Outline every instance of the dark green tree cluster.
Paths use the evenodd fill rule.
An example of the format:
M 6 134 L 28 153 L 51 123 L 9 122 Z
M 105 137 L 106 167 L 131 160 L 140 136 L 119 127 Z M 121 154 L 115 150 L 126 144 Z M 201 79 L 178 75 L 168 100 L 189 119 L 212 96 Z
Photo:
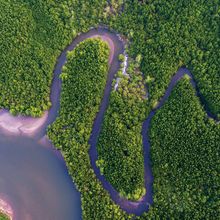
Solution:
M 103 188 L 100 182 L 98 181 L 90 164 L 90 160 L 88 152 L 90 146 L 89 146 L 88 142 L 92 129 L 94 119 L 99 109 L 104 92 L 108 71 L 108 65 L 109 49 L 106 43 L 99 39 L 87 39 L 79 44 L 73 51 L 68 54 L 68 61 L 64 68 L 61 76 L 62 80 L 61 105 L 59 116 L 54 123 L 49 129 L 48 133 L 49 137 L 57 148 L 61 149 L 63 155 L 67 165 L 69 173 L 72 177 L 81 195 L 83 215 L 83 219 L 93 220 L 96 219 L 130 219 L 110 198 L 109 194 Z
M 219 173 L 220 163 L 219 158 L 220 144 L 220 125 L 208 118 L 200 103 L 199 98 L 195 96 L 195 91 L 190 83 L 189 79 L 182 79 L 173 90 L 168 100 L 152 119 L 150 133 L 151 154 L 154 179 L 153 189 L 154 191 L 154 203 L 148 214 L 144 214 L 140 219 L 215 219 L 220 216 L 219 203 L 219 198 L 220 182 Z
M 130 54 L 134 57 L 141 53 L 142 57 L 141 70 L 145 75 L 146 78 L 151 78 L 152 80 L 148 82 L 151 106 L 161 98 L 165 91 L 171 78 L 180 66 L 187 66 L 193 74 L 198 84 L 199 89 L 203 97 L 205 104 L 210 111 L 216 115 L 220 113 L 220 76 L 219 71 L 220 49 L 219 26 L 220 16 L 219 7 L 220 5 L 218 0 L 212 0 L 208 1 L 202 0 L 190 0 L 182 1 L 172 0 L 166 1 L 162 0 L 150 1 L 141 1 L 136 0 L 132 1 L 125 1 L 123 12 L 106 19 L 110 26 L 129 37 L 131 43 Z
M 132 200 L 138 200 L 145 194 L 144 177 L 144 166 L 143 149 L 141 131 L 143 122 L 146 117 L 146 93 L 144 89 L 143 80 L 141 74 L 136 70 L 135 63 L 131 62 L 128 71 L 130 76 L 123 76 L 116 91 L 112 91 L 110 98 L 109 106 L 105 115 L 97 147 L 98 153 L 98 159 L 97 164 L 106 178 L 112 185 L 122 196 Z
M 12 0 L 0 0 L 0 64 L 1 68 L 0 73 L 0 87 L 1 91 L 0 102 L 0 108 L 8 108 L 12 114 L 21 113 L 25 115 L 39 116 L 50 107 L 50 87 L 53 75 L 53 71 L 57 58 L 62 50 L 64 49 L 76 34 L 82 31 L 87 31 L 91 25 L 94 25 L 99 22 L 99 18 L 105 5 L 104 1 L 96 0 L 91 2 L 87 1 L 77 1 L 64 0 L 60 1 L 42 0 L 20 0 L 16 1 Z

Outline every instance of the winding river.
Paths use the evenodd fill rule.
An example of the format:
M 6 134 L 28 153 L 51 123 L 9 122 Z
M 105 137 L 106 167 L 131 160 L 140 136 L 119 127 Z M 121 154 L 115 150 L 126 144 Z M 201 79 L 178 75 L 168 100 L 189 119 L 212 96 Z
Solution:
M 143 211 L 147 211 L 153 202 L 153 192 L 152 188 L 153 180 L 150 163 L 150 145 L 148 135 L 151 120 L 157 110 L 162 106 L 169 96 L 176 83 L 182 78 L 184 74 L 188 74 L 191 78 L 192 85 L 196 88 L 196 85 L 190 72 L 185 68 L 180 68 L 177 73 L 173 76 L 165 94 L 160 101 L 157 107 L 151 111 L 147 119 L 144 121 L 142 129 L 144 159 L 145 167 L 145 180 L 146 194 L 138 201 L 130 201 L 119 196 L 119 194 L 111 185 L 100 172 L 95 163 L 98 157 L 96 149 L 97 140 L 99 135 L 105 112 L 108 106 L 110 93 L 112 89 L 112 81 L 120 66 L 118 59 L 118 55 L 124 52 L 124 44 L 117 34 L 101 27 L 93 29 L 76 37 L 69 46 L 65 48 L 57 60 L 54 71 L 54 76 L 52 81 L 50 98 L 53 106 L 45 113 L 43 117 L 38 119 L 23 116 L 13 117 L 4 109 L 0 114 L 0 196 L 13 210 L 13 219 L 18 220 L 36 220 L 49 219 L 58 220 L 62 219 L 66 220 L 81 219 L 81 210 L 80 195 L 76 190 L 68 173 L 63 159 L 59 151 L 56 151 L 46 136 L 46 130 L 49 124 L 53 123 L 58 115 L 60 104 L 61 81 L 59 76 L 66 61 L 66 57 L 67 51 L 73 50 L 78 43 L 88 38 L 99 36 L 109 44 L 111 51 L 109 61 L 110 68 L 103 97 L 99 111 L 94 121 L 93 127 L 89 142 L 91 146 L 89 152 L 92 167 L 97 177 L 101 182 L 103 186 L 109 193 L 112 199 L 124 210 L 129 213 L 133 213 L 140 215 Z M 209 117 L 213 117 L 208 111 L 207 113 Z

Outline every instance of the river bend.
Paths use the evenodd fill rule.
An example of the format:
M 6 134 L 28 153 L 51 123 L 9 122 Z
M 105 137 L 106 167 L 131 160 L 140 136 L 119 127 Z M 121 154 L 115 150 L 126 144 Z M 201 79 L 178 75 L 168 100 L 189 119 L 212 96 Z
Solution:
M 187 68 L 180 68 L 172 78 L 164 95 L 157 106 L 150 113 L 147 118 L 143 123 L 142 130 L 142 137 L 144 158 L 145 172 L 144 176 L 145 180 L 146 194 L 138 201 L 130 201 L 119 196 L 119 194 L 105 178 L 96 165 L 96 161 L 98 157 L 96 146 L 105 113 L 108 107 L 110 94 L 112 90 L 112 81 L 120 67 L 120 63 L 118 60 L 118 55 L 124 53 L 124 44 L 120 37 L 115 33 L 101 27 L 92 29 L 86 33 L 81 34 L 76 37 L 68 47 L 66 47 L 58 58 L 54 70 L 54 76 L 52 81 L 50 99 L 53 106 L 43 115 L 44 119 L 40 118 L 40 123 L 30 117 L 12 117 L 11 126 L 16 122 L 17 127 L 20 129 L 18 134 L 14 128 L 10 134 L 10 129 L 7 129 L 7 123 L 1 122 L 4 126 L 0 130 L 4 132 L 0 137 L 0 167 L 2 167 L 0 181 L 0 196 L 4 194 L 14 211 L 14 220 L 30 220 L 47 219 L 60 220 L 58 213 L 66 213 L 65 220 L 81 219 L 81 214 L 79 194 L 75 189 L 70 178 L 67 173 L 66 167 L 63 159 L 59 152 L 57 152 L 49 141 L 46 136 L 46 130 L 49 125 L 54 122 L 58 114 L 60 106 L 61 81 L 59 76 L 67 60 L 66 56 L 68 51 L 73 50 L 78 43 L 88 38 L 95 37 L 100 37 L 109 44 L 110 49 L 109 66 L 109 71 L 103 98 L 97 115 L 94 121 L 91 135 L 89 141 L 90 146 L 89 154 L 93 170 L 105 189 L 108 191 L 113 201 L 128 213 L 132 213 L 139 215 L 148 210 L 149 206 L 153 204 L 153 192 L 152 188 L 153 182 L 153 177 L 150 164 L 150 145 L 148 133 L 151 120 L 157 110 L 161 108 L 170 95 L 172 90 L 179 80 L 186 74 L 190 76 L 192 85 L 196 90 L 196 94 L 201 98 L 192 75 Z M 30 130 L 33 123 L 31 139 L 26 133 L 22 131 L 22 125 L 27 131 L 26 124 Z M 57 201 L 54 196 L 56 189 L 61 189 L 57 195 L 60 201 Z M 206 111 L 208 116 L 216 119 L 212 114 Z M 55 210 L 53 215 L 47 210 Z M 40 205 L 42 198 L 46 200 Z M 40 125 L 34 127 L 35 122 Z M 45 150 L 44 146 L 48 147 Z

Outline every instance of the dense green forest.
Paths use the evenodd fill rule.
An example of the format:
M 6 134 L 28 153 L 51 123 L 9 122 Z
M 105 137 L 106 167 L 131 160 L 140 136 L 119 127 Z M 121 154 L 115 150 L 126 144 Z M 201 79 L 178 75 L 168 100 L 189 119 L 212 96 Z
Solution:
M 216 115 L 220 113 L 220 76 L 219 71 L 220 49 L 219 51 L 220 44 L 219 31 L 220 21 L 219 0 L 213 0 L 208 1 L 202 0 L 196 0 L 192 1 L 188 0 L 182 1 L 172 0 L 166 1 L 162 0 L 148 1 L 144 1 L 132 0 L 124 3 L 122 12 L 112 15 L 110 19 L 106 19 L 110 26 L 129 37 L 131 43 L 130 48 L 130 55 L 136 57 L 139 53 L 143 57 L 141 65 L 141 70 L 145 75 L 145 77 L 150 79 L 147 84 L 150 95 L 150 101 L 152 105 L 163 95 L 172 76 L 180 66 L 187 66 L 193 74 L 198 84 L 199 90 L 204 98 L 204 102 L 209 110 Z
M 84 3 L 72 1 L 26 0 L 20 0 L 16 1 L 10 0 L 0 0 L 0 55 L 0 64 L 1 68 L 0 77 L 0 86 L 1 90 L 0 103 L 0 107 L 9 109 L 12 114 L 22 113 L 26 115 L 39 116 L 50 107 L 51 103 L 49 98 L 51 81 L 56 60 L 60 53 L 79 31 L 86 31 L 93 23 L 93 25 L 99 21 L 99 14 L 102 12 L 101 1 L 93 1 L 91 4 L 86 1 Z
M 164 219 L 215 219 L 220 215 L 219 204 L 219 181 L 220 183 L 219 172 L 220 165 L 219 156 L 220 130 L 220 124 L 216 124 L 213 120 L 208 118 L 200 103 L 199 98 L 195 96 L 195 92 L 188 78 L 185 78 L 180 81 L 174 89 L 167 101 L 161 109 L 157 111 L 151 122 L 150 137 L 152 165 L 154 178 L 154 204 L 148 213 L 139 219 L 159 219 L 161 216 Z
M 149 80 L 148 84 L 152 106 L 162 96 L 172 76 L 180 66 L 186 65 L 193 73 L 208 109 L 216 115 L 220 113 L 220 82 L 218 61 L 220 57 L 219 22 L 219 0 L 204 1 L 198 0 L 193 1 L 187 0 L 183 2 L 174 0 L 164 1 L 160 0 L 154 1 L 140 1 L 136 0 L 123 2 L 114 0 L 108 1 L 101 0 L 85 1 L 73 1 L 69 0 L 59 1 L 49 1 L 23 0 L 15 1 L 9 0 L 5 1 L 1 0 L 0 5 L 1 27 L 0 34 L 1 54 L 0 64 L 2 70 L 0 76 L 2 94 L 0 100 L 0 106 L 10 109 L 12 113 L 22 113 L 37 116 L 41 115 L 44 110 L 49 108 L 50 104 L 49 96 L 53 70 L 56 59 L 60 52 L 71 40 L 77 33 L 88 30 L 92 26 L 103 23 L 126 35 L 131 42 L 130 55 L 134 57 L 141 53 L 142 57 L 141 70 Z
M 55 146 L 61 150 L 67 164 L 69 172 L 73 178 L 77 188 L 81 193 L 83 216 L 84 219 L 120 219 L 119 218 L 125 219 L 126 214 L 117 206 L 113 202 L 110 198 L 108 193 L 103 189 L 101 184 L 97 179 L 91 167 L 88 153 L 89 147 L 88 141 L 92 130 L 93 121 L 99 108 L 104 92 L 105 85 L 108 72 L 108 65 L 109 49 L 106 43 L 98 39 L 87 39 L 78 45 L 73 51 L 68 54 L 68 62 L 64 67 L 63 72 L 61 75 L 62 81 L 61 104 L 60 114 L 56 121 L 49 129 L 48 134 Z
M 104 144 L 111 138 L 113 148 L 118 147 L 114 144 L 118 141 L 128 148 L 123 151 L 111 151 L 116 159 L 115 170 L 127 163 L 120 164 L 119 158 L 121 153 L 134 152 L 134 147 L 139 161 L 143 160 L 141 155 L 140 124 L 151 107 L 155 105 L 164 93 L 171 78 L 180 66 L 187 66 L 193 75 L 203 98 L 206 108 L 220 118 L 220 76 L 219 72 L 220 48 L 219 28 L 220 24 L 220 4 L 218 0 L 187 0 L 183 1 L 177 0 L 133 0 L 129 1 L 115 0 L 79 0 L 75 1 L 71 0 L 0 0 L 0 87 L 1 91 L 0 102 L 0 107 L 10 109 L 11 113 L 38 116 L 51 105 L 49 98 L 51 81 L 56 60 L 60 53 L 77 34 L 99 24 L 104 24 L 124 35 L 129 41 L 128 53 L 130 57 L 141 59 L 140 70 L 143 73 L 149 94 L 149 102 L 139 99 L 141 91 L 137 91 L 136 86 L 140 81 L 138 76 L 132 75 L 131 81 L 121 80 L 117 93 L 112 91 L 109 109 L 106 114 L 99 143 L 106 149 L 110 146 Z M 188 80 L 184 79 L 177 85 L 168 101 L 153 119 L 150 133 L 152 150 L 151 156 L 154 179 L 154 203 L 149 212 L 142 215 L 139 219 L 214 219 L 219 216 L 217 203 L 219 180 L 217 176 L 219 170 L 218 153 L 220 140 L 219 135 L 219 125 L 208 119 Z M 114 204 L 95 176 L 90 164 L 88 152 L 89 147 L 88 143 L 93 121 L 102 97 L 108 68 L 107 63 L 108 49 L 103 42 L 98 40 L 85 42 L 68 55 L 68 62 L 61 76 L 63 81 L 62 88 L 60 116 L 47 132 L 57 148 L 62 149 L 69 171 L 82 195 L 83 219 L 130 219 L 131 217 Z M 114 179 L 108 179 L 120 191 L 124 190 L 127 197 L 135 198 L 132 187 L 137 188 L 142 185 L 142 168 L 140 163 L 140 169 L 136 174 L 135 185 L 124 184 L 126 179 L 131 177 L 136 168 L 130 170 L 131 174 L 124 172 L 119 178 L 120 184 Z M 111 177 L 111 166 L 107 169 L 103 168 L 105 175 Z M 130 136 L 134 136 L 134 146 L 130 145 Z M 121 117 L 125 112 L 121 109 L 126 108 L 127 119 Z M 112 127 L 111 136 L 105 133 Z M 107 164 L 113 164 L 111 156 Z M 117 122 L 116 118 L 122 125 L 122 129 Z M 114 113 L 115 118 L 108 117 Z M 146 109 L 142 108 L 145 103 Z M 104 158 L 104 153 L 100 152 Z M 131 131 L 132 127 L 136 129 Z
M 130 76 L 123 76 L 116 91 L 112 91 L 110 98 L 109 107 L 105 114 L 104 120 L 97 147 L 99 160 L 97 162 L 102 172 L 106 178 L 112 185 L 123 197 L 127 197 L 129 199 L 137 200 L 145 194 L 144 177 L 144 164 L 142 140 L 141 131 L 143 122 L 146 117 L 146 93 L 144 88 L 142 75 L 138 72 L 134 60 L 129 66 L 127 72 Z

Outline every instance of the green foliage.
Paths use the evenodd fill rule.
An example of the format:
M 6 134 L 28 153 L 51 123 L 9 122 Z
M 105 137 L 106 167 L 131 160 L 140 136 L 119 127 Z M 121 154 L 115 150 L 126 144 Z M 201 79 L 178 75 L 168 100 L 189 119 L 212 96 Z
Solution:
M 125 59 L 125 58 L 124 54 L 120 54 L 118 58 L 119 60 L 119 61 L 123 62 Z
M 0 213 L 0 220 L 9 220 L 9 217 L 2 213 Z
M 123 4 L 124 1 L 122 0 L 110 0 L 108 1 L 107 2 L 107 6 L 106 6 L 103 14 L 104 18 L 106 18 L 110 15 L 115 15 L 121 11 Z
M 62 73 L 65 77 L 62 83 L 61 102 L 61 107 L 59 115 L 54 124 L 49 129 L 48 134 L 54 145 L 60 149 L 66 161 L 69 173 L 73 178 L 74 182 L 81 194 L 82 207 L 83 213 L 83 218 L 88 220 L 101 219 L 130 219 L 110 198 L 109 194 L 104 190 L 100 182 L 98 181 L 90 164 L 90 159 L 88 153 L 89 147 L 88 142 L 92 129 L 93 122 L 98 111 L 104 91 L 108 72 L 108 65 L 109 49 L 107 44 L 99 39 L 87 39 L 78 45 L 73 51 L 68 54 L 68 61 Z
M 220 180 L 219 175 L 219 170 L 220 166 L 219 159 L 220 125 L 215 123 L 213 120 L 208 118 L 200 103 L 199 99 L 195 96 L 195 92 L 188 79 L 182 79 L 174 89 L 171 94 L 168 100 L 160 110 L 156 113 L 151 122 L 150 137 L 152 165 L 154 178 L 154 204 L 151 208 L 148 214 L 144 214 L 140 219 L 214 219 L 220 215 L 219 210 L 219 184 Z
M 184 1 L 171 0 L 167 1 L 162 0 L 152 1 L 141 1 L 135 0 L 133 1 L 125 1 L 122 13 L 107 18 L 106 21 L 111 27 L 126 35 L 129 39 L 131 43 L 129 52 L 131 56 L 136 57 L 141 53 L 141 70 L 147 78 L 150 96 L 150 100 L 152 103 L 160 99 L 164 93 L 172 76 L 176 72 L 178 68 L 184 65 L 188 67 L 193 74 L 198 84 L 199 89 L 209 110 L 216 115 L 220 113 L 220 86 L 219 63 L 220 58 L 219 21 L 220 14 L 219 7 L 219 1 L 215 0 L 206 1 L 196 0 L 192 1 L 188 0 Z M 155 79 L 150 82 L 149 79 Z
M 111 93 L 109 106 L 106 113 L 99 138 L 97 147 L 98 153 L 98 164 L 106 178 L 119 193 L 123 196 L 133 200 L 137 200 L 145 194 L 144 179 L 144 166 L 143 149 L 141 131 L 143 122 L 146 117 L 146 107 L 145 93 L 142 78 L 139 72 L 134 70 L 134 62 L 130 64 L 130 77 L 124 77 L 120 82 L 117 90 Z
M 40 116 L 43 112 L 49 108 L 51 104 L 49 98 L 51 81 L 52 83 L 53 71 L 56 60 L 60 53 L 78 32 L 83 31 L 87 31 L 91 25 L 94 25 L 99 22 L 99 18 L 105 4 L 103 0 L 95 0 L 91 2 L 85 1 L 74 2 L 69 0 L 58 1 L 40 0 L 20 0 L 16 1 L 12 0 L 0 1 L 0 54 L 0 86 L 1 90 L 0 103 L 0 108 L 5 108 L 10 109 L 13 114 L 21 113 L 25 115 Z
M 138 54 L 136 57 L 135 61 L 137 62 L 138 66 L 140 65 L 142 58 L 141 54 Z
M 42 27 L 42 29 L 35 19 L 35 14 L 26 3 L 11 1 L 0 1 L 1 24 L 0 37 L 1 50 L 0 61 L 1 70 L 0 75 L 0 82 L 1 92 L 0 105 L 1 107 L 10 109 L 13 114 L 19 113 L 37 116 L 42 115 L 42 112 L 50 107 L 49 95 L 50 91 L 50 85 L 52 77 L 52 71 L 55 64 L 55 60 L 59 53 L 58 48 L 62 48 L 62 46 L 68 42 L 61 42 L 65 39 L 62 37 L 55 42 L 56 36 L 52 37 L 55 31 L 57 31 L 56 25 L 50 20 L 53 19 L 52 15 L 45 14 L 42 18 L 46 20 L 44 21 L 51 22 L 50 25 L 55 27 L 53 31 L 47 31 L 47 39 L 51 38 L 50 42 L 48 42 L 43 38 L 45 34 L 43 28 L 46 29 L 49 24 Z M 40 6 L 38 9 L 40 14 L 42 9 Z M 38 16 L 39 21 L 41 17 L 42 16 Z M 59 33 L 63 32 L 61 29 Z

